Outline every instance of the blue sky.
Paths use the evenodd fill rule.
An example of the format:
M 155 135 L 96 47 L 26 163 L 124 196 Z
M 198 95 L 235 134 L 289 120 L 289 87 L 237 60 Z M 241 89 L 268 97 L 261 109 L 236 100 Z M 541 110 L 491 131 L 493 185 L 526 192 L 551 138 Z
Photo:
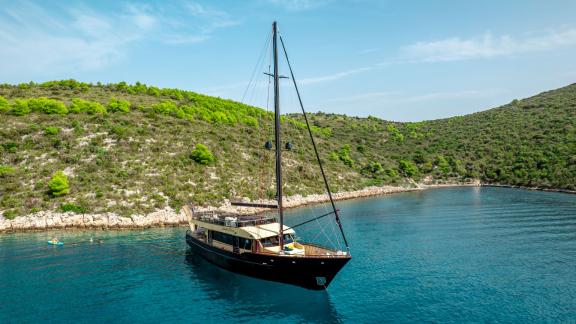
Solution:
M 261 106 L 266 106 L 266 77 L 258 71 L 256 81 L 245 93 L 273 21 L 278 20 L 308 110 L 363 116 L 374 115 L 388 120 L 415 121 L 460 115 L 491 108 L 521 98 L 576 82 L 576 0 L 537 1 L 383 1 L 345 0 L 145 1 L 0 1 L 0 82 L 13 83 L 72 78 L 89 82 L 142 82 L 163 87 L 174 87 L 234 99 Z M 284 112 L 297 111 L 295 95 L 284 85 L 282 98 Z

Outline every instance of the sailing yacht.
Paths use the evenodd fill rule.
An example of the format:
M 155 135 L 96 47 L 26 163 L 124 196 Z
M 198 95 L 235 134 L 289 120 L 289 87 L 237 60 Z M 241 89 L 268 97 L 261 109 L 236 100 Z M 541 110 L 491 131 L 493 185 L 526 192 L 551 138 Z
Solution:
M 186 234 L 186 241 L 193 251 L 212 263 L 233 272 L 257 278 L 289 284 L 315 290 L 326 289 L 340 270 L 351 260 L 350 249 L 340 221 L 339 211 L 335 205 L 300 95 L 282 38 L 278 35 L 277 22 L 272 24 L 272 35 L 274 71 L 270 76 L 274 79 L 274 102 L 275 172 L 277 197 L 274 204 L 237 202 L 232 205 L 261 208 L 265 210 L 277 210 L 277 213 L 263 213 L 247 215 L 220 213 L 215 211 L 203 212 L 198 211 L 191 205 L 184 205 L 183 209 L 188 219 L 190 227 Z M 311 141 L 331 205 L 331 211 L 290 227 L 284 224 L 282 165 L 281 129 L 280 114 L 278 56 L 278 38 L 279 38 L 305 120 Z M 297 239 L 295 228 L 329 216 L 333 216 L 346 247 L 346 252 Z M 271 143 L 267 142 L 265 146 L 271 149 Z

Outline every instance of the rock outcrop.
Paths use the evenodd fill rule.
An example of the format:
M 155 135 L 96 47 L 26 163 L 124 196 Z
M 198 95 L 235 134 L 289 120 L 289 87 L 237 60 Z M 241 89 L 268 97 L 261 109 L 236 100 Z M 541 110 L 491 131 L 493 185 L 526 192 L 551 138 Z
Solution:
M 145 215 L 133 215 L 129 217 L 124 217 L 113 213 L 97 214 L 76 214 L 71 212 L 63 213 L 44 211 L 29 215 L 17 217 L 11 220 L 0 217 L 0 232 L 15 231 L 27 231 L 74 228 L 111 229 L 128 228 L 144 228 L 168 226 L 177 226 L 187 224 L 187 220 L 183 211 L 177 212 L 167 207 Z M 416 190 L 420 189 L 388 186 L 380 187 L 373 186 L 356 191 L 337 193 L 333 194 L 334 199 L 339 200 L 349 199 Z M 299 195 L 284 198 L 284 207 L 291 208 L 328 201 L 328 197 L 325 193 L 303 197 Z M 250 214 L 262 211 L 257 208 L 232 206 L 228 200 L 221 207 L 197 207 L 199 211 L 214 210 L 225 213 Z M 273 203 L 273 201 L 258 201 L 260 202 Z

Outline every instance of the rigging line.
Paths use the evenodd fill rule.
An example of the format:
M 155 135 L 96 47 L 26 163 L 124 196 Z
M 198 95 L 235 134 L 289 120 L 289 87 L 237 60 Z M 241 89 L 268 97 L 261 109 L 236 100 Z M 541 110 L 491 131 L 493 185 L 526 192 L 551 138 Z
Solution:
M 319 220 L 317 218 L 315 222 L 319 225 L 320 231 L 316 236 L 315 239 L 316 241 L 320 235 L 321 234 L 325 235 L 324 236 L 327 240 L 327 244 L 332 247 L 336 246 L 330 237 L 325 231 L 324 226 L 321 226 L 321 224 Z
M 247 101 L 244 103 L 254 106 L 258 105 L 254 99 L 255 94 L 256 90 L 259 86 L 261 79 L 261 75 L 255 72 L 259 70 L 264 66 L 268 50 L 270 44 L 270 40 L 268 39 L 265 44 L 264 50 L 261 54 L 253 72 L 250 83 L 244 93 L 243 97 L 243 101 Z M 257 190 L 253 193 L 259 198 L 263 197 L 262 196 L 262 184 L 265 178 L 263 171 L 261 175 L 256 175 Z M 259 124 L 257 128 L 258 128 L 258 140 L 261 136 L 261 120 L 258 120 Z M 258 154 L 260 161 L 259 166 L 263 165 L 263 160 L 264 156 L 262 154 Z M 259 150 L 259 146 L 255 149 Z
M 335 218 L 338 225 L 347 249 L 349 250 L 349 246 L 335 205 L 324 170 L 322 164 L 315 142 L 310 126 L 307 115 L 302 102 L 300 94 L 294 75 L 288 56 L 286 48 L 282 36 L 280 35 L 280 40 L 286 60 L 297 95 L 304 117 L 312 143 L 323 178 L 333 210 L 334 210 Z
M 292 230 L 293 229 L 300 226 L 307 224 L 316 220 L 330 215 L 334 213 L 334 211 L 331 211 L 331 212 L 324 214 L 307 221 L 291 226 Z
M 307 138 L 306 131 L 295 124 L 287 122 L 284 128 L 285 136 L 286 140 L 293 143 L 293 149 L 286 152 L 287 156 L 295 160 L 295 162 L 301 159 L 303 163 L 299 166 L 290 165 L 292 172 L 288 172 L 286 175 L 288 183 L 295 183 L 297 188 L 302 188 L 298 185 L 303 183 L 308 173 L 308 167 L 316 164 L 312 154 L 300 154 L 308 149 L 312 150 L 310 142 Z M 298 106 L 297 99 L 295 91 L 285 91 L 284 99 L 283 101 L 291 107 L 295 107 Z M 322 210 L 317 210 L 317 207 L 310 210 L 311 218 L 327 212 L 329 209 L 323 204 Z M 298 119 L 294 116 L 287 115 L 287 118 L 293 119 L 300 122 L 300 119 Z M 306 221 L 306 217 L 300 217 L 299 221 Z M 335 236 L 339 236 L 339 234 L 335 234 Z M 302 171 L 299 170 L 301 166 Z
M 256 89 L 260 87 L 260 82 L 264 81 L 259 73 L 255 73 L 265 66 L 267 55 L 271 40 L 270 34 L 269 33 L 265 44 L 264 51 L 262 52 L 253 72 L 251 79 L 251 83 L 245 92 L 244 91 L 243 100 L 248 100 L 248 102 L 255 106 L 259 106 L 254 99 L 256 91 Z M 257 186 L 255 194 L 259 200 L 263 200 L 265 197 L 267 173 L 266 168 L 262 167 L 266 164 L 266 153 L 261 148 L 260 144 L 257 144 L 256 149 L 258 158 L 257 165 L 257 174 L 256 178 Z M 266 115 L 258 114 L 257 119 L 258 123 L 257 128 L 258 128 L 256 142 L 261 143 L 262 135 L 267 133 L 266 124 Z M 267 98 L 266 107 L 266 113 L 269 109 L 269 101 Z
M 310 140 L 309 142 L 307 131 L 289 123 L 288 122 L 285 128 L 285 133 L 290 132 L 284 137 L 288 137 L 294 144 L 295 149 L 286 153 L 294 158 L 293 154 L 297 154 L 298 150 L 306 148 L 313 149 Z M 314 222 L 317 235 L 316 234 L 315 239 L 322 235 L 323 239 L 329 242 L 329 246 L 342 250 L 340 235 L 335 227 L 335 223 L 331 221 L 326 225 L 319 221 Z M 296 168 L 295 172 L 291 172 L 287 173 L 287 182 L 302 183 L 303 177 Z M 311 219 L 321 214 L 326 213 L 332 209 L 326 204 L 321 204 L 320 207 L 311 209 Z M 289 91 L 287 95 L 284 96 L 284 101 L 288 100 L 291 108 L 293 106 L 298 106 L 297 97 L 295 91 Z M 316 165 L 315 157 L 311 154 L 303 154 L 304 166 Z M 302 217 L 299 221 L 306 221 L 306 217 Z M 327 225 L 331 230 L 326 229 Z M 296 117 L 290 116 L 292 118 L 296 119 Z M 335 239 L 335 245 L 333 240 L 331 239 Z M 326 194 L 325 191 L 321 194 Z
M 256 64 L 252 72 L 252 74 L 249 82 L 243 94 L 241 103 L 245 101 L 249 91 L 250 91 L 251 88 L 254 92 L 256 85 L 253 83 L 257 82 L 256 79 L 259 74 L 257 72 L 261 67 L 261 66 L 265 60 L 265 55 L 268 51 L 268 49 L 270 45 L 270 35 L 268 35 L 263 48 L 260 54 Z
M 336 244 L 338 248 L 338 250 L 342 250 L 341 238 L 338 234 L 337 236 L 337 230 L 335 227 L 335 226 L 334 222 L 329 222 L 330 227 L 334 236 L 336 240 Z
M 253 106 L 258 106 L 257 100 L 255 100 L 256 96 L 256 91 L 261 87 L 261 83 L 263 80 L 262 75 L 258 74 L 256 74 L 252 81 L 252 85 L 246 95 L 244 99 L 247 103 Z M 262 57 L 257 66 L 256 70 L 258 70 L 262 69 L 265 63 L 264 57 Z M 267 46 L 266 51 L 269 50 Z
M 327 234 L 325 230 L 326 228 L 326 227 L 321 225 L 320 220 L 316 219 L 316 223 L 320 226 L 320 229 L 322 233 L 328 241 L 330 245 L 330 246 L 334 247 L 337 246 L 332 240 L 331 236 Z M 333 229 L 333 224 L 334 223 L 330 222 L 330 228 Z M 338 239 L 338 236 L 336 235 L 333 236 L 337 239 Z
M 264 139 L 263 137 L 260 146 L 274 138 L 273 118 L 273 114 L 270 109 L 272 105 L 272 94 L 273 78 L 263 74 L 259 77 L 265 77 L 267 81 L 266 88 L 266 112 L 262 119 L 262 128 Z M 267 200 L 273 199 L 275 198 L 270 191 L 270 188 L 274 186 L 274 160 L 271 156 L 271 150 L 265 149 L 261 146 L 261 150 L 263 159 L 261 165 L 263 172 L 264 179 L 262 191 L 263 191 L 263 197 Z M 269 50 L 268 61 L 268 72 L 271 73 L 273 56 L 271 50 Z
M 307 137 L 306 130 L 300 128 L 289 123 L 288 124 L 286 129 L 290 131 L 289 137 L 291 141 L 293 141 L 295 149 L 286 153 L 296 159 L 295 155 L 298 151 L 308 147 L 312 150 L 310 140 L 306 141 Z M 314 222 L 314 227 L 317 232 L 315 239 L 322 235 L 324 240 L 329 243 L 329 246 L 338 248 L 338 250 L 342 250 L 340 242 L 340 235 L 334 227 L 334 222 L 330 221 L 328 225 L 331 228 L 329 232 L 320 221 Z M 317 215 L 324 214 L 329 215 L 333 213 L 327 204 L 323 204 L 318 208 L 313 208 L 310 212 L 313 216 L 307 221 L 305 216 L 298 221 L 306 223 L 310 223 L 314 221 L 316 217 L 319 219 L 323 217 Z M 293 170 L 296 172 L 288 172 L 288 182 L 292 181 L 295 183 L 302 183 L 304 176 L 300 174 L 298 170 Z M 283 98 L 289 98 L 290 106 L 296 106 L 298 105 L 295 91 L 291 91 Z M 315 165 L 315 158 L 310 154 L 304 154 L 303 157 L 304 162 L 303 166 Z M 332 237 L 336 239 L 336 244 L 332 241 Z
M 264 46 L 260 54 L 255 67 L 254 68 L 252 72 L 250 80 L 246 88 L 240 101 L 242 103 L 244 103 L 244 100 L 247 93 L 250 88 L 250 87 L 255 75 L 256 75 L 256 71 L 260 65 L 263 58 L 263 57 L 267 51 L 268 48 L 271 40 L 270 33 L 267 34 L 265 41 Z
M 266 150 L 262 150 L 260 145 L 259 148 L 261 153 L 260 156 L 260 167 L 262 167 L 259 191 L 259 197 L 261 200 L 269 198 L 265 197 L 266 193 L 266 172 L 267 168 L 264 168 L 265 164 L 265 158 Z M 271 79 L 272 78 L 268 77 L 267 89 L 266 108 L 266 115 L 260 118 L 261 125 L 258 125 L 258 141 L 262 140 L 262 132 L 265 136 L 264 141 L 267 141 L 267 133 L 265 128 L 266 118 L 269 111 L 270 97 L 270 89 Z M 269 60 L 268 65 L 268 72 L 270 72 L 271 65 Z

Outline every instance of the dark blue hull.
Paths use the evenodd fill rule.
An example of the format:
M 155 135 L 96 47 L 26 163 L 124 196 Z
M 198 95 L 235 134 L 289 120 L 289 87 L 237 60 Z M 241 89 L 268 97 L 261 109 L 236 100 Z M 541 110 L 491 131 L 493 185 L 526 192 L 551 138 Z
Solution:
M 193 252 L 201 256 L 208 261 L 229 271 L 265 280 L 274 281 L 298 286 L 315 290 L 323 290 L 327 288 L 336 275 L 351 258 L 350 256 L 327 257 L 317 257 L 313 256 L 299 257 L 252 253 L 236 253 L 223 250 L 209 245 L 195 238 L 186 233 L 186 242 L 191 248 Z

